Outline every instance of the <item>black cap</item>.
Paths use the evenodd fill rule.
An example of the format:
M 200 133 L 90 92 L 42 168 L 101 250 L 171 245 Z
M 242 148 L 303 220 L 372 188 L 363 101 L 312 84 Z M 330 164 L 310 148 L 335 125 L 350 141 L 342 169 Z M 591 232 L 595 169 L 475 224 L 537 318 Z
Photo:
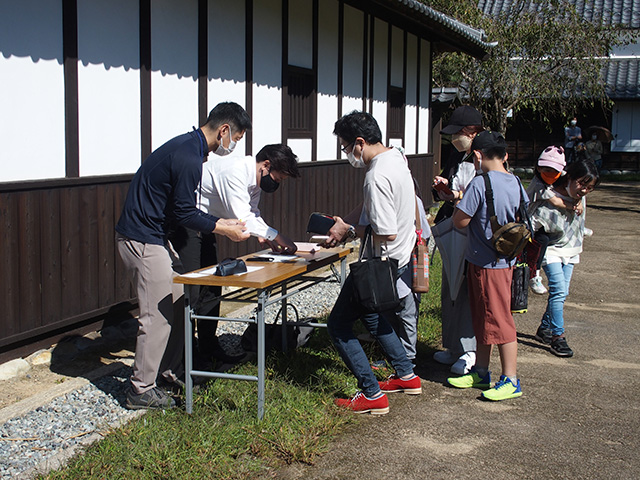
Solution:
M 489 131 L 488 130 L 479 133 L 472 141 L 471 150 L 485 150 L 491 148 L 497 147 L 501 147 L 506 148 L 507 144 L 505 139 L 499 132 Z
M 465 104 L 455 109 L 451 117 L 447 126 L 440 131 L 441 134 L 455 134 L 467 126 L 482 126 L 482 115 L 474 108 Z

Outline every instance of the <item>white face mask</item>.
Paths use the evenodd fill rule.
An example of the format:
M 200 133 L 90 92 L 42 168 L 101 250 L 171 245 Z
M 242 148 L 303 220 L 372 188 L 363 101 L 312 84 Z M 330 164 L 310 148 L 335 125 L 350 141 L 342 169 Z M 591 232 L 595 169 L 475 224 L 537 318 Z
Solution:
M 572 126 L 576 126 L 577 124 L 577 120 L 572 120 L 571 123 Z
M 354 156 L 355 142 L 351 150 L 352 151 L 347 154 L 347 158 L 349 162 L 353 167 L 358 168 L 364 168 L 367 166 L 366 165 L 362 158 L 362 148 L 361 151 L 361 158 L 359 158 L 359 159 Z
M 451 142 L 458 152 L 467 152 L 470 148 L 472 143 L 472 139 L 468 136 L 463 134 L 453 134 Z
M 229 146 L 224 148 L 223 144 L 223 140 L 221 139 L 219 147 L 216 149 L 215 154 L 221 156 L 225 156 L 231 154 L 234 149 L 237 143 L 237 142 L 233 141 L 230 126 L 228 130 L 229 132 Z

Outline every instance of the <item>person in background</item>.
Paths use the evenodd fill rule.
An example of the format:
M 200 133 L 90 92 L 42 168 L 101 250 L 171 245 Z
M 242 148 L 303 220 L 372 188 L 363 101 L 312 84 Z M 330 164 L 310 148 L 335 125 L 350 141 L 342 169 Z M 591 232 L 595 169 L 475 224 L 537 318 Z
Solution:
M 603 144 L 598 138 L 597 133 L 592 133 L 590 138 L 585 145 L 586 149 L 586 153 L 587 159 L 591 160 L 596 166 L 600 171 L 603 163 L 602 157 L 603 151 Z
M 577 126 L 577 117 L 570 118 L 569 126 L 564 128 L 564 146 L 566 161 L 568 165 L 576 159 L 576 148 L 578 144 L 582 141 L 582 133 L 581 128 Z
M 266 223 L 261 216 L 259 204 L 262 193 L 273 194 L 287 177 L 300 178 L 296 156 L 288 146 L 280 144 L 264 146 L 255 157 L 251 156 L 230 159 L 225 156 L 215 155 L 204 164 L 201 185 L 198 191 L 198 207 L 204 212 L 217 217 L 242 219 L 246 225 L 246 231 L 257 238 L 262 248 L 270 248 L 275 252 L 295 253 L 296 247 L 293 241 Z M 171 242 L 188 272 L 218 263 L 215 235 L 200 232 L 179 226 L 170 236 Z M 211 359 L 231 364 L 240 362 L 245 355 L 230 355 L 224 351 L 216 334 L 218 322 L 213 320 L 198 321 L 197 358 L 204 368 L 211 368 Z M 198 315 L 219 317 L 221 287 L 190 286 L 195 310 Z
M 467 277 L 473 324 L 477 345 L 477 359 L 475 365 L 466 376 L 448 378 L 448 384 L 457 388 L 479 388 L 485 390 L 481 395 L 486 400 L 499 401 L 522 396 L 520 381 L 517 377 L 517 336 L 515 324 L 511 311 L 511 287 L 514 259 L 508 259 L 502 256 L 494 249 L 492 240 L 493 233 L 487 207 L 486 191 L 484 173 L 488 176 L 493 192 L 495 213 L 500 226 L 515 221 L 522 197 L 528 200 L 519 180 L 504 168 L 504 162 L 507 158 L 506 142 L 502 135 L 496 132 L 485 131 L 477 135 L 472 144 L 476 169 L 483 172 L 471 182 L 453 217 L 454 226 L 459 229 L 467 228 L 469 240 L 465 254 L 468 265 Z M 491 389 L 489 366 L 493 344 L 498 346 L 502 370 L 500 379 Z
M 579 263 L 584 237 L 584 215 L 580 215 L 577 210 L 556 207 L 546 202 L 539 205 L 533 214 L 533 220 L 544 227 L 553 236 L 547 248 L 542 265 L 549 282 L 549 294 L 546 308 L 535 336 L 541 342 L 550 345 L 550 351 L 558 357 L 573 357 L 573 350 L 568 346 L 565 336 L 563 305 L 569 293 L 569 288 L 574 266 Z M 586 195 L 595 189 L 600 180 L 597 168 L 592 161 L 582 160 L 570 164 L 566 170 L 566 174 L 554 184 L 554 188 L 559 196 L 568 202 L 582 203 L 583 209 Z
M 143 163 L 131 181 L 121 216 L 115 228 L 118 252 L 136 287 L 140 313 L 135 355 L 129 387 L 126 393 L 126 406 L 130 409 L 156 408 L 161 409 L 175 407 L 175 401 L 155 383 L 160 380 L 170 384 L 180 384 L 184 366 L 183 309 L 179 301 L 183 294 L 182 286 L 173 283 L 173 276 L 183 272 L 180 261 L 167 240 L 167 219 L 169 214 L 180 225 L 202 232 L 224 235 L 237 242 L 250 238 L 242 221 L 235 219 L 223 219 L 206 214 L 196 207 L 196 192 L 202 176 L 202 165 L 209 152 L 221 149 L 230 149 L 233 142 L 237 142 L 252 125 L 245 109 L 234 103 L 222 103 L 213 108 L 204 126 L 170 140 L 153 152 Z
M 455 109 L 449 123 L 440 133 L 453 135 L 451 140 L 456 150 L 450 157 L 440 175 L 435 177 L 434 183 L 440 182 L 448 185 L 452 192 L 448 194 L 434 189 L 434 197 L 445 201 L 436 216 L 435 224 L 452 215 L 456 204 L 461 200 L 470 182 L 476 175 L 471 147 L 472 142 L 478 133 L 483 131 L 481 113 L 471 106 L 462 106 Z M 459 375 L 467 373 L 475 363 L 476 340 L 473 331 L 469 301 L 467 283 L 463 281 L 456 298 L 451 299 L 447 274 L 443 268 L 441 288 L 442 326 L 442 340 L 444 351 L 435 352 L 434 358 L 437 362 L 451 366 L 451 372 Z
M 396 148 L 383 146 L 382 135 L 375 119 L 368 113 L 355 111 L 344 116 L 335 123 L 334 132 L 353 167 L 366 169 L 363 191 L 363 204 L 362 213 L 357 224 L 349 224 L 339 217 L 334 217 L 336 223 L 329 231 L 329 239 L 324 242 L 324 246 L 332 247 L 348 238 L 364 237 L 366 226 L 371 225 L 373 233 L 373 255 L 378 256 L 386 255 L 399 262 L 398 277 L 408 272 L 411 279 L 410 262 L 411 254 L 416 241 L 415 222 L 415 192 L 412 178 L 405 158 Z M 413 371 L 413 366 L 406 353 L 400 340 L 386 317 L 397 313 L 393 311 L 382 314 L 365 312 L 353 295 L 353 277 L 351 273 L 346 279 L 328 319 L 328 330 L 332 341 L 346 365 L 354 375 L 361 390 L 352 398 L 335 400 L 336 405 L 357 413 L 386 414 L 390 410 L 386 393 L 401 392 L 409 394 L 421 394 L 421 380 Z M 353 331 L 353 326 L 359 318 L 369 332 L 380 344 L 395 371 L 385 382 L 378 382 L 371 368 L 368 358 Z

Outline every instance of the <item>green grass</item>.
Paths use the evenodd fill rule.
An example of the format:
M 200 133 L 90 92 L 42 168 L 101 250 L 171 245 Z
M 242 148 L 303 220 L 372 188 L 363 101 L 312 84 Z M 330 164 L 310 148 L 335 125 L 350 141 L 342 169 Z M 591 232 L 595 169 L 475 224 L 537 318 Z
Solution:
M 195 394 L 193 414 L 188 416 L 181 408 L 163 412 L 152 411 L 122 427 L 112 431 L 100 441 L 90 446 L 61 470 L 39 478 L 58 479 L 204 479 L 246 479 L 269 475 L 269 471 L 294 462 L 312 464 L 317 457 L 326 451 L 332 439 L 351 423 L 357 422 L 361 418 L 332 406 L 334 397 L 352 395 L 356 390 L 356 382 L 333 347 L 325 329 L 316 329 L 309 345 L 288 354 L 273 354 L 267 359 L 265 416 L 262 422 L 257 421 L 257 387 L 255 382 L 219 380 L 211 383 L 206 390 Z M 440 310 L 440 294 L 441 262 L 436 254 L 430 273 L 430 292 L 423 295 L 420 309 L 418 359 L 427 357 L 440 342 L 441 333 Z M 257 375 L 256 364 L 246 364 L 237 368 L 236 373 Z M 365 348 L 372 361 L 383 357 L 376 346 L 370 345 Z M 381 379 L 390 372 L 377 372 Z

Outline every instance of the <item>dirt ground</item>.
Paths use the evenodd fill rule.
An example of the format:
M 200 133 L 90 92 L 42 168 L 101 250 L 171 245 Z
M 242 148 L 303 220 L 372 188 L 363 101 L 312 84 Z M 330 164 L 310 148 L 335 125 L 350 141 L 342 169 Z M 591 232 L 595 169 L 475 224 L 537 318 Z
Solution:
M 313 466 L 291 465 L 274 475 L 279 479 L 442 479 L 515 478 L 538 479 L 640 479 L 640 365 L 638 343 L 640 339 L 640 306 L 637 299 L 640 286 L 640 185 L 605 183 L 588 196 L 587 225 L 594 230 L 594 236 L 586 239 L 581 263 L 575 267 L 570 294 L 565 307 L 566 338 L 576 354 L 570 359 L 557 358 L 533 338 L 546 304 L 546 296 L 531 295 L 528 313 L 515 316 L 519 341 L 518 371 L 524 394 L 521 398 L 497 403 L 481 401 L 477 390 L 455 390 L 442 385 L 449 373 L 447 368 L 428 358 L 421 358 L 417 372 L 423 379 L 423 394 L 419 396 L 390 395 L 390 414 L 380 417 L 367 416 L 333 443 L 330 451 Z M 494 375 L 500 372 L 497 354 L 492 360 Z
M 521 478 L 533 479 L 588 478 L 625 480 L 640 478 L 640 365 L 638 343 L 640 339 L 640 305 L 638 301 L 640 282 L 640 183 L 606 183 L 588 196 L 587 225 L 594 230 L 594 236 L 585 240 L 585 251 L 575 269 L 569 297 L 565 307 L 567 338 L 576 355 L 570 359 L 557 358 L 532 338 L 546 304 L 546 296 L 530 295 L 529 312 L 516 316 L 519 342 L 519 373 L 524 394 L 522 398 L 498 403 L 479 401 L 477 390 L 455 390 L 442 385 L 449 374 L 447 368 L 428 358 L 420 358 L 417 372 L 423 379 L 423 394 L 419 396 L 390 395 L 391 413 L 381 417 L 365 416 L 333 443 L 330 451 L 312 466 L 292 465 L 268 476 L 282 480 L 305 479 L 473 479 L 485 477 L 494 479 Z M 131 362 L 131 345 L 108 345 L 88 350 L 54 368 L 36 367 L 26 376 L 3 382 L 0 391 L 0 408 L 20 400 L 76 381 L 89 371 L 111 362 Z M 497 354 L 492 361 L 493 375 L 500 375 Z

